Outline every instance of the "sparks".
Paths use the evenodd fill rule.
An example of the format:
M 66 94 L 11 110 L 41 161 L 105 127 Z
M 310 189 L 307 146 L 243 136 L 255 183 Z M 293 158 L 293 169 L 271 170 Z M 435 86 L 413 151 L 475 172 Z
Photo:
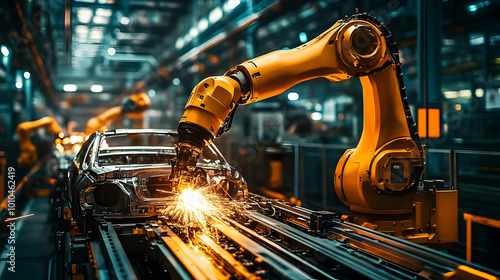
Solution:
M 246 201 L 246 196 L 240 197 L 236 199 L 227 194 L 225 188 L 227 184 L 224 176 L 207 176 L 207 180 L 201 184 L 196 184 L 197 188 L 191 183 L 185 185 L 180 193 L 156 189 L 160 192 L 164 192 L 169 194 L 165 202 L 165 207 L 161 212 L 168 223 L 180 230 L 185 241 L 191 244 L 196 244 L 197 237 L 201 234 L 211 236 L 217 236 L 217 231 L 212 225 L 222 223 L 229 225 L 228 218 L 242 211 L 247 211 L 241 202 Z M 196 182 L 203 182 L 202 179 Z
M 186 189 L 181 193 L 176 195 L 172 202 L 162 211 L 171 221 L 176 222 L 184 226 L 193 227 L 199 227 L 203 230 L 205 230 L 209 221 L 215 219 L 219 219 L 228 215 L 229 210 L 224 207 L 222 199 L 211 191 L 211 188 L 205 187 L 194 189 L 190 188 Z

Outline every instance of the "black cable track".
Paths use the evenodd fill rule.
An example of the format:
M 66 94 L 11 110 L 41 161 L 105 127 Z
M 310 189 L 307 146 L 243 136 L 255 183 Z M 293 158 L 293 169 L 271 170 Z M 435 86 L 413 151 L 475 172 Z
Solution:
M 406 92 L 406 88 L 404 85 L 403 77 L 397 44 L 388 28 L 384 24 L 374 17 L 366 13 L 356 13 L 345 20 L 346 23 L 352 20 L 360 20 L 369 22 L 379 29 L 386 41 L 389 56 L 395 66 L 399 88 L 401 98 L 406 118 L 408 128 L 412 139 L 418 147 L 420 153 L 421 159 L 420 158 L 421 166 L 419 167 L 415 167 L 415 177 L 408 191 L 412 190 L 418 186 L 419 180 L 424 167 L 424 153 L 417 127 L 412 115 L 407 98 Z M 386 69 L 385 65 L 381 68 Z
M 389 54 L 396 68 L 397 78 L 400 89 L 400 93 L 404 108 L 407 122 L 411 137 L 417 145 L 420 151 L 422 152 L 422 147 L 417 127 L 415 123 L 407 100 L 406 91 L 406 87 L 404 86 L 403 75 L 401 68 L 401 64 L 399 58 L 399 52 L 397 46 L 397 44 L 392 36 L 391 32 L 382 23 L 374 17 L 368 14 L 364 13 L 359 13 L 351 16 L 347 21 L 356 20 L 363 20 L 371 23 L 377 27 L 382 33 L 385 39 Z

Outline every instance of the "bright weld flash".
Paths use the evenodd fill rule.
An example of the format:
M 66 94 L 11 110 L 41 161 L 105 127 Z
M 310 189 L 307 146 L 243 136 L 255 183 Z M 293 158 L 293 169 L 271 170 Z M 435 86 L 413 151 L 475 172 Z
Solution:
M 201 193 L 191 189 L 185 189 L 180 196 L 181 201 L 182 201 L 186 208 L 193 211 L 197 211 L 205 205 L 207 204 L 206 198 L 202 196 Z
M 200 188 L 194 189 L 191 187 L 181 188 L 181 192 L 175 196 L 174 200 L 167 205 L 167 208 L 161 211 L 174 221 L 176 221 L 184 225 L 197 225 L 205 228 L 208 221 L 216 215 L 218 204 L 214 201 L 214 197 L 209 194 L 209 188 Z
M 214 222 L 224 222 L 226 218 L 237 212 L 244 211 L 238 205 L 236 201 L 229 200 L 215 190 L 219 187 L 223 187 L 223 183 L 219 177 L 213 177 L 208 182 L 208 186 L 198 186 L 196 189 L 191 182 L 184 181 L 180 181 L 178 187 L 178 192 L 167 192 L 175 195 L 167 198 L 165 202 L 165 208 L 161 211 L 167 220 L 187 229 L 194 229 L 194 233 L 200 230 L 204 233 L 210 233 L 211 229 L 210 224 Z

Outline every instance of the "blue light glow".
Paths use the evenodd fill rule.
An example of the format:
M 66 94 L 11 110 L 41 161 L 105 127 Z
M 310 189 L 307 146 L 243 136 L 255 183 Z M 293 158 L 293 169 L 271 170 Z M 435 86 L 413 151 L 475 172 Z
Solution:
M 301 32 L 299 35 L 299 39 L 301 43 L 303 43 L 307 42 L 308 38 L 307 39 L 307 34 L 305 32 Z

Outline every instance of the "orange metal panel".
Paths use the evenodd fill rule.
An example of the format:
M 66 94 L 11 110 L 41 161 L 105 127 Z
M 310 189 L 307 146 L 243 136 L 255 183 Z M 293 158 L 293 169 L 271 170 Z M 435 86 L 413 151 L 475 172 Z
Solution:
M 427 137 L 427 132 L 426 125 L 427 121 L 426 108 L 418 108 L 418 130 L 421 137 L 430 138 L 440 138 L 440 109 L 428 109 L 429 121 L 428 126 L 429 137 Z
M 442 190 L 436 192 L 436 219 L 437 233 L 439 237 L 440 243 L 450 243 L 458 241 L 458 194 L 457 190 Z

